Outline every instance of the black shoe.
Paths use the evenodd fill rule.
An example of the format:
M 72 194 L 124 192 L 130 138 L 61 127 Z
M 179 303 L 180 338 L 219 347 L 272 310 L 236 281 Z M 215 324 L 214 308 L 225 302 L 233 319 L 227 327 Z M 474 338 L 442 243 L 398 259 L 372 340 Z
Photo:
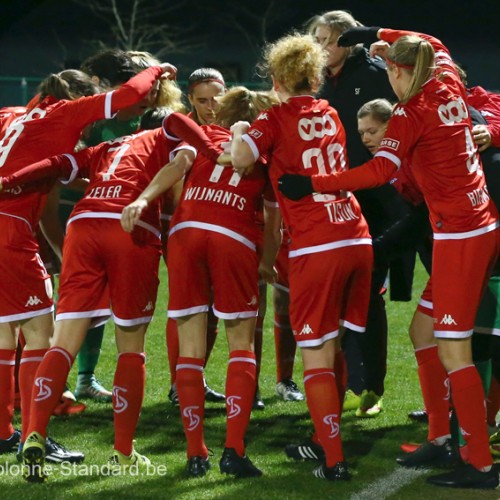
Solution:
M 428 415 L 425 409 L 421 410 L 416 410 L 409 413 L 408 416 L 410 419 L 416 422 L 423 423 L 428 423 Z
M 260 390 L 257 389 L 254 398 L 252 405 L 252 409 L 263 410 L 265 409 L 265 404 L 261 396 Z
M 8 438 L 0 441 L 0 455 L 12 452 L 17 450 L 20 442 L 21 436 L 21 432 L 15 429 L 11 436 Z
M 236 478 L 257 477 L 262 476 L 262 471 L 255 466 L 247 456 L 240 457 L 233 448 L 225 448 L 219 463 L 221 473 L 230 474 L 234 475 Z
M 351 480 L 351 475 L 347 468 L 347 464 L 344 462 L 338 462 L 335 466 L 331 467 L 327 467 L 325 463 L 313 470 L 313 475 L 318 478 L 326 479 L 331 481 L 346 480 Z
M 323 448 L 310 439 L 300 444 L 290 444 L 285 447 L 285 454 L 290 458 L 297 460 L 318 460 L 316 461 L 324 460 L 325 454 Z
M 45 461 L 53 463 L 60 463 L 64 462 L 75 463 L 77 464 L 83 462 L 85 457 L 83 453 L 78 451 L 71 451 L 67 449 L 49 437 L 48 436 L 46 440 L 45 451 Z
M 208 402 L 224 402 L 225 400 L 225 395 L 214 390 L 207 385 L 205 385 L 205 401 Z
M 442 467 L 452 467 L 457 465 L 460 461 L 458 451 L 449 438 L 444 444 L 439 446 L 427 441 L 417 448 L 416 450 L 396 459 L 398 464 L 405 467 L 427 467 L 431 466 Z
M 168 399 L 172 405 L 179 407 L 179 402 L 177 390 L 175 385 L 172 385 L 169 391 L 168 395 Z
M 201 477 L 205 476 L 207 472 L 211 467 L 211 465 L 208 458 L 204 458 L 200 456 L 193 456 L 188 459 L 187 468 L 187 472 L 188 476 L 193 477 Z
M 427 478 L 427 482 L 434 485 L 439 486 L 459 488 L 492 489 L 498 488 L 499 482 L 499 475 L 494 465 L 489 472 L 481 472 L 470 464 L 466 464 L 450 472 L 434 476 Z

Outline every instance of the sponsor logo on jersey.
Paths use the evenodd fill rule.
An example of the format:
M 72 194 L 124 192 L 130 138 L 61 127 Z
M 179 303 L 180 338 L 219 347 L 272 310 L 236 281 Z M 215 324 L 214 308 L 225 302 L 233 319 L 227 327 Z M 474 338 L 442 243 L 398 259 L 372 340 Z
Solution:
M 404 108 L 400 107 L 399 107 L 392 113 L 396 116 L 402 116 L 407 117 L 406 113 Z
M 264 134 L 261 131 L 254 129 L 247 134 L 250 136 L 256 139 L 258 139 Z
M 121 413 L 125 411 L 128 407 L 128 403 L 126 399 L 123 394 L 127 392 L 127 389 L 117 386 L 113 386 L 112 392 L 113 396 L 113 409 L 115 413 Z
M 31 306 L 35 306 L 42 303 L 42 299 L 41 301 L 37 296 L 30 296 L 28 300 L 25 305 L 25 307 Z
M 238 396 L 230 396 L 226 398 L 227 410 L 227 418 L 230 419 L 235 417 L 241 413 L 241 408 L 236 402 L 236 400 L 240 400 L 242 398 Z
M 383 147 L 397 151 L 399 147 L 400 143 L 400 142 L 394 139 L 390 138 L 384 138 L 381 142 L 380 146 L 381 148 Z
M 191 431 L 197 428 L 201 421 L 201 420 L 200 416 L 195 413 L 193 413 L 197 410 L 199 410 L 199 406 L 190 406 L 183 409 L 183 416 L 189 420 L 189 423 L 187 429 L 189 431 Z
M 312 329 L 308 323 L 304 324 L 302 329 L 299 334 L 300 335 L 308 335 L 314 333 Z
M 460 97 L 455 100 L 453 100 L 445 104 L 441 104 L 438 108 L 438 115 L 441 121 L 446 125 L 452 125 L 455 123 L 459 123 L 468 118 L 468 112 L 467 107 L 463 99 Z
M 457 325 L 457 324 L 454 319 L 450 314 L 444 314 L 442 320 L 441 318 L 440 324 L 449 325 Z
M 48 398 L 52 395 L 52 391 L 50 387 L 45 383 L 54 381 L 50 378 L 44 377 L 37 377 L 35 380 L 34 385 L 38 388 L 38 392 L 33 401 L 42 401 Z
M 339 435 L 339 430 L 338 415 L 336 414 L 329 414 L 331 415 L 327 415 L 323 418 L 323 422 L 330 427 L 330 435 L 327 437 L 331 439 Z
M 315 138 L 321 139 L 325 136 L 334 136 L 337 131 L 337 126 L 333 118 L 328 114 L 310 119 L 306 118 L 301 118 L 298 123 L 298 133 L 302 140 L 309 141 Z
M 153 306 L 152 301 L 149 301 L 143 310 L 143 312 L 148 312 L 152 310 L 153 308 Z

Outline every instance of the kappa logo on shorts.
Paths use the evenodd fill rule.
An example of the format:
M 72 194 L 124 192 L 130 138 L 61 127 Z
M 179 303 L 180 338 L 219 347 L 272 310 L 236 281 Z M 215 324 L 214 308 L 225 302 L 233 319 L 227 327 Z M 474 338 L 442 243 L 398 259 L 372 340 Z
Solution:
M 308 335 L 314 333 L 312 329 L 308 323 L 304 324 L 302 329 L 299 334 L 300 335 Z
M 152 310 L 153 308 L 153 306 L 152 301 L 149 301 L 146 306 L 143 310 L 143 312 L 148 312 Z
M 253 306 L 257 305 L 257 298 L 255 295 L 251 298 L 250 302 L 247 302 L 248 307 L 249 306 Z
M 42 300 L 38 299 L 40 298 L 36 296 L 30 296 L 28 300 L 25 305 L 25 307 L 31 306 L 35 306 L 42 303 Z
M 444 314 L 442 320 L 441 318 L 440 324 L 449 325 L 458 325 L 450 314 Z
M 114 386 L 112 390 L 113 398 L 114 400 L 113 409 L 115 413 L 121 413 L 125 411 L 128 407 L 128 403 L 125 397 L 120 393 L 126 393 L 127 389 L 118 386 Z
M 52 395 L 52 391 L 50 387 L 45 383 L 54 381 L 50 378 L 42 377 L 37 377 L 34 383 L 35 387 L 38 387 L 38 393 L 33 401 L 42 401 L 48 398 Z
M 226 398 L 227 408 L 227 418 L 230 419 L 235 417 L 241 413 L 241 407 L 237 404 L 236 404 L 235 400 L 239 400 L 242 398 L 238 396 L 230 396 Z
M 189 431 L 191 431 L 197 428 L 201 421 L 201 420 L 200 416 L 195 413 L 194 412 L 194 411 L 199 410 L 199 406 L 190 406 L 183 409 L 183 416 L 189 420 L 189 423 L 187 429 Z
M 338 415 L 336 414 L 331 414 L 324 417 L 323 421 L 326 425 L 330 426 L 331 430 L 330 435 L 327 437 L 331 439 L 339 435 L 339 430 Z

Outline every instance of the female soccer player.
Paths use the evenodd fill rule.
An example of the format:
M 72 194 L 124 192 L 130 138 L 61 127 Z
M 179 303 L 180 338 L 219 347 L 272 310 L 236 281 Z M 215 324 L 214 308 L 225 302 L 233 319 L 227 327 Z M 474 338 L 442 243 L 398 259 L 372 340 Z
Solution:
M 119 355 L 113 390 L 113 402 L 115 425 L 115 447 L 110 463 L 118 468 L 135 464 L 139 466 L 150 463 L 148 459 L 133 450 L 133 437 L 143 398 L 145 373 L 144 338 L 147 327 L 153 315 L 158 283 L 158 266 L 160 251 L 159 203 L 151 204 L 131 236 L 121 230 L 119 221 L 122 208 L 134 199 L 167 161 L 170 151 L 180 141 L 171 138 L 170 131 L 186 137 L 216 161 L 219 155 L 208 139 L 191 120 L 179 114 L 173 114 L 165 119 L 165 127 L 116 139 L 71 155 L 60 155 L 24 168 L 1 179 L 2 186 L 11 189 L 17 186 L 29 189 L 40 179 L 62 176 L 70 182 L 78 175 L 91 180 L 82 200 L 77 203 L 68 222 L 68 232 L 65 240 L 63 265 L 60 277 L 59 298 L 53 347 L 48 351 L 36 374 L 27 439 L 23 451 L 29 481 L 40 481 L 44 479 L 43 466 L 46 426 L 65 383 L 75 355 L 79 350 L 90 325 L 114 318 Z
M 467 463 L 455 471 L 429 478 L 429 482 L 436 485 L 475 488 L 494 488 L 499 484 L 498 473 L 493 468 L 488 443 L 483 389 L 479 375 L 472 362 L 471 339 L 476 312 L 487 281 L 499 253 L 498 213 L 488 194 L 476 146 L 473 141 L 471 123 L 466 104 L 465 90 L 447 49 L 435 38 L 410 32 L 373 28 L 356 28 L 346 32 L 339 40 L 340 46 L 368 42 L 377 37 L 393 45 L 385 47 L 389 80 L 400 102 L 395 108 L 380 148 L 373 159 L 353 171 L 308 177 L 286 176 L 280 180 L 280 190 L 291 198 L 298 199 L 313 192 L 326 193 L 340 189 L 361 189 L 380 185 L 389 181 L 404 159 L 410 163 L 414 178 L 427 203 L 434 234 L 432 273 L 425 292 L 432 299 L 424 305 L 432 311 L 432 316 L 420 315 L 423 322 L 422 332 L 433 330 L 437 343 L 437 349 L 433 339 L 421 338 L 416 354 L 419 365 L 419 372 L 426 408 L 441 414 L 448 411 L 449 388 L 463 436 L 467 443 Z M 440 418 L 427 442 L 414 452 L 423 464 L 449 454 L 449 422 Z
M 258 260 L 256 250 L 258 230 L 255 220 L 255 211 L 266 185 L 266 175 L 261 165 L 257 164 L 251 174 L 244 176 L 198 155 L 186 179 L 180 202 L 171 221 L 168 246 L 169 295 L 168 316 L 177 320 L 180 348 L 176 381 L 184 429 L 188 444 L 187 473 L 191 476 L 204 476 L 210 465 L 203 435 L 204 403 L 203 368 L 205 363 L 207 314 L 213 297 L 213 311 L 218 318 L 224 318 L 230 353 L 226 383 L 227 424 L 225 448 L 220 463 L 220 471 L 238 477 L 254 477 L 262 474 L 245 454 L 244 437 L 249 420 L 255 391 L 256 360 L 253 350 L 253 341 L 258 305 Z M 253 119 L 261 111 L 274 103 L 267 93 L 253 92 L 238 86 L 221 98 L 215 124 L 205 127 L 207 134 L 217 145 L 230 139 L 228 128 L 239 118 Z M 149 202 L 171 186 L 180 178 L 167 165 L 138 199 L 123 210 L 122 223 L 125 230 L 130 231 Z
M 291 239 L 289 257 L 290 319 L 297 344 L 301 349 L 304 365 L 304 383 L 307 401 L 317 437 L 326 455 L 325 461 L 314 472 L 314 476 L 334 480 L 344 480 L 350 478 L 343 455 L 339 429 L 341 405 L 334 368 L 341 324 L 362 333 L 365 325 L 369 298 L 372 257 L 371 240 L 367 226 L 355 197 L 349 192 L 340 190 L 328 196 L 309 196 L 297 204 L 282 196 L 277 197 Z M 251 124 L 240 122 L 232 126 L 233 138 L 231 148 L 232 162 L 235 168 L 243 168 L 252 163 L 262 154 L 270 154 L 270 178 L 276 192 L 279 177 L 286 172 L 298 172 L 308 175 L 346 170 L 347 166 L 345 152 L 345 133 L 335 110 L 325 101 L 312 97 L 322 83 L 325 54 L 310 36 L 291 35 L 283 38 L 270 46 L 264 56 L 281 104 L 262 114 Z M 268 269 L 267 276 L 272 276 L 272 258 L 268 253 L 265 257 Z
M 0 196 L 0 234 L 4 235 L 0 242 L 0 275 L 3 285 L 0 292 L 0 365 L 2 369 L 0 380 L 0 400 L 8 400 L 14 385 L 15 327 L 21 324 L 26 343 L 19 375 L 24 437 L 28 426 L 29 404 L 36 370 L 49 344 L 53 331 L 53 305 L 50 279 L 38 255 L 38 246 L 34 236 L 50 185 L 19 187 L 4 191 Z M 146 96 L 155 82 L 165 73 L 175 74 L 175 68 L 168 64 L 149 69 L 133 78 L 123 86 L 111 92 L 94 95 L 100 90 L 86 74 L 75 70 L 68 70 L 49 76 L 42 85 L 39 97 L 32 101 L 26 112 L 12 120 L 0 136 L 0 165 L 3 176 L 10 175 L 21 167 L 55 154 L 72 152 L 84 128 L 95 120 L 109 117 L 118 110 L 138 102 Z M 2 413 L 1 427 L 10 425 L 8 412 Z

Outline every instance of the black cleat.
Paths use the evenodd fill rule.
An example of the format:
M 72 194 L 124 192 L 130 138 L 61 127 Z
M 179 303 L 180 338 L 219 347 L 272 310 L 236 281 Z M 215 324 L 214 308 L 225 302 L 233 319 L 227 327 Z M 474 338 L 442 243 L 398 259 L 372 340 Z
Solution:
M 200 456 L 193 456 L 188 459 L 187 468 L 186 468 L 188 476 L 193 477 L 201 477 L 205 476 L 207 472 L 211 467 L 211 465 L 208 458 L 204 458 Z
M 45 447 L 45 461 L 52 463 L 59 463 L 66 462 L 73 463 L 77 464 L 83 462 L 85 457 L 83 453 L 78 451 L 71 451 L 66 448 L 49 437 L 47 437 Z
M 325 461 L 319 467 L 313 470 L 313 475 L 318 478 L 326 479 L 332 481 L 337 481 L 342 480 L 346 481 L 351 479 L 351 475 L 348 470 L 346 462 L 338 462 L 335 466 L 331 467 L 327 467 Z
M 168 395 L 168 399 L 172 405 L 176 406 L 177 407 L 179 406 L 179 402 L 177 390 L 175 385 L 172 385 L 169 391 Z
M 498 487 L 499 483 L 499 474 L 494 465 L 488 473 L 480 471 L 468 463 L 450 472 L 426 478 L 428 483 L 438 486 L 459 488 L 488 489 L 494 489 Z
M 416 450 L 396 459 L 397 463 L 402 466 L 415 468 L 422 467 L 452 467 L 458 465 L 460 460 L 458 451 L 450 439 L 449 439 L 442 445 L 436 445 L 428 441 L 419 446 Z
M 290 458 L 297 460 L 314 460 L 319 461 L 325 459 L 325 454 L 323 448 L 319 445 L 309 439 L 301 444 L 290 444 L 285 447 L 285 454 Z
M 408 416 L 410 419 L 416 422 L 423 423 L 428 423 L 428 415 L 425 409 L 421 410 L 416 410 L 409 413 Z
M 263 410 L 265 409 L 265 404 L 263 400 L 259 389 L 257 389 L 254 398 L 252 405 L 252 409 Z
M 237 478 L 257 477 L 262 476 L 262 471 L 255 466 L 247 456 L 240 457 L 233 448 L 225 448 L 219 463 L 221 473 L 229 474 L 233 475 Z
M 214 390 L 207 385 L 205 385 L 205 401 L 208 402 L 224 402 L 225 400 L 225 395 Z
M 21 433 L 19 430 L 15 430 L 10 437 L 6 439 L 0 440 L 0 455 L 12 452 L 17 450 L 20 442 L 21 437 Z

